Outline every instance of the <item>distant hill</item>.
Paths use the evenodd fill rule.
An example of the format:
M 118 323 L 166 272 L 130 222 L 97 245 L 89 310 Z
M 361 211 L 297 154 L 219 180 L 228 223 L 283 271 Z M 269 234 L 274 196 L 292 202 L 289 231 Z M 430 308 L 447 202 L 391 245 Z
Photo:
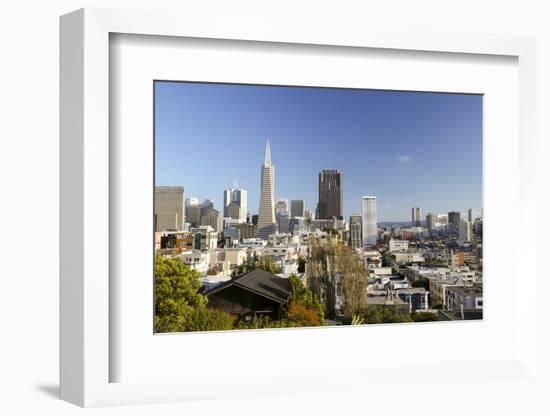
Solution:
M 412 223 L 409 221 L 385 221 L 383 222 L 378 222 L 378 226 L 381 227 L 411 227 Z M 424 222 L 421 222 L 421 226 L 424 226 Z

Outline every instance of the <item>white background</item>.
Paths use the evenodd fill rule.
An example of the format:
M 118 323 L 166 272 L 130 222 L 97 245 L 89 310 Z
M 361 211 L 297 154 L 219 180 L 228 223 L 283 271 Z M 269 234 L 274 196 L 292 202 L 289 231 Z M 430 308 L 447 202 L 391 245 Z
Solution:
M 202 374 L 216 373 L 219 385 L 230 382 L 244 387 L 248 380 L 283 374 L 297 380 L 301 371 L 311 374 L 339 369 L 367 369 L 362 379 L 365 384 L 375 368 L 456 363 L 490 362 L 517 358 L 517 318 L 522 298 L 517 296 L 515 271 L 519 265 L 519 253 L 511 252 L 504 263 L 500 253 L 508 248 L 506 238 L 519 242 L 519 229 L 499 226 L 509 220 L 510 213 L 519 212 L 517 117 L 518 87 L 517 58 L 464 55 L 440 57 L 430 53 L 312 47 L 196 40 L 171 40 L 168 46 L 165 38 L 121 35 L 113 37 L 111 55 L 111 112 L 116 128 L 111 129 L 111 203 L 115 220 L 111 229 L 116 237 L 110 241 L 111 258 L 116 260 L 111 276 L 119 294 L 114 297 L 119 319 L 115 331 L 116 371 L 111 373 L 111 380 L 124 383 L 199 378 Z M 475 93 L 483 93 L 484 165 L 484 321 L 441 324 L 325 328 L 318 330 L 244 331 L 185 334 L 178 336 L 150 336 L 153 326 L 153 258 L 151 250 L 153 167 L 153 87 L 153 79 L 292 85 L 302 85 Z M 195 361 L 179 359 L 182 351 L 195 356 Z M 409 377 L 419 383 L 418 368 Z M 466 378 L 472 379 L 472 368 L 468 367 Z M 275 165 L 282 155 L 272 154 Z M 275 388 L 264 381 L 266 392 Z M 465 377 L 455 370 L 454 379 Z M 399 374 L 404 382 L 406 375 L 403 369 Z M 493 185 L 507 183 L 506 188 Z M 209 376 L 205 384 L 213 385 Z
M 273 2 L 260 6 L 252 2 L 207 3 L 197 6 L 181 1 L 54 1 L 25 1 L 4 3 L 0 12 L 0 79 L 2 83 L 0 116 L 0 170 L 2 201 L 0 205 L 1 231 L 1 291 L 2 341 L 0 345 L 0 414 L 73 414 L 83 410 L 57 400 L 58 350 L 58 15 L 85 6 L 179 10 L 187 13 L 233 15 L 270 16 L 284 28 L 286 24 L 317 24 L 354 26 L 375 25 L 430 28 L 448 30 L 537 35 L 538 39 L 539 184 L 547 187 L 549 123 L 544 118 L 550 114 L 550 46 L 549 13 L 545 10 L 543 1 L 448 1 L 338 2 L 338 6 L 326 7 L 324 2 Z M 394 392 L 365 391 L 364 395 L 348 395 L 344 392 L 311 396 L 238 400 L 94 410 L 102 414 L 149 414 L 154 411 L 169 414 L 314 414 L 406 414 L 442 412 L 442 401 L 434 408 L 435 395 L 446 394 L 449 399 L 444 409 L 445 414 L 482 414 L 482 409 L 493 414 L 548 414 L 545 400 L 549 391 L 541 386 L 533 390 L 529 384 L 510 384 L 504 381 L 490 386 L 491 398 L 474 390 L 454 398 L 453 394 L 460 386 L 439 386 L 436 380 L 432 391 L 404 390 L 397 383 Z M 537 226 L 539 239 L 537 246 L 542 264 L 547 250 L 548 223 L 541 222 L 549 215 L 543 208 Z M 549 288 L 543 280 L 536 295 L 525 288 L 525 296 L 539 297 L 539 320 L 548 324 L 548 306 L 543 303 L 542 293 Z M 544 338 L 539 357 L 541 370 L 548 374 L 548 362 L 543 351 L 548 351 L 548 338 Z M 546 207 L 548 190 L 541 189 L 539 206 Z M 541 331 L 539 335 L 541 339 L 547 335 Z

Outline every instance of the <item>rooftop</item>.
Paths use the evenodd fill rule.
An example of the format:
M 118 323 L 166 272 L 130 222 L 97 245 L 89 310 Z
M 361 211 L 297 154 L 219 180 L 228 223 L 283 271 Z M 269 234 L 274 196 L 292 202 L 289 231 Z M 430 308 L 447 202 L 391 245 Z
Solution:
M 239 277 L 226 282 L 204 293 L 207 296 L 232 285 L 237 286 L 282 303 L 286 302 L 290 294 L 290 286 L 289 279 L 279 277 L 262 269 L 258 268 Z
M 482 296 L 482 288 L 475 286 L 469 287 L 471 286 L 448 286 L 447 289 L 452 291 L 458 294 L 463 297 L 476 296 Z

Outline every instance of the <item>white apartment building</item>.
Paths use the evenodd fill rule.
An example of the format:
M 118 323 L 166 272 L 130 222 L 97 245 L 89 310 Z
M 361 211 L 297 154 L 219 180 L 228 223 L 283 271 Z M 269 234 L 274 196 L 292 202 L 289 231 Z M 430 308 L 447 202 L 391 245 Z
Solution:
M 406 240 L 402 240 L 390 239 L 389 246 L 389 250 L 390 252 L 399 251 L 404 251 L 408 250 L 409 242 Z
M 208 251 L 192 250 L 182 252 L 179 256 L 182 260 L 189 268 L 198 272 L 202 275 L 206 275 L 207 271 L 208 271 L 211 257 L 211 253 Z
M 458 241 L 461 242 L 470 242 L 472 239 L 472 229 L 471 222 L 461 219 L 459 223 L 459 232 Z

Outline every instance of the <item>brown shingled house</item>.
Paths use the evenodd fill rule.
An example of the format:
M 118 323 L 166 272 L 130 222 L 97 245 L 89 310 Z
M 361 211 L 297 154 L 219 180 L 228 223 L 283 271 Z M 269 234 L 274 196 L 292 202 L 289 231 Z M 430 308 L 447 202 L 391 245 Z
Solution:
M 207 291 L 203 294 L 208 298 L 207 308 L 222 310 L 236 317 L 241 318 L 263 315 L 275 319 L 280 319 L 282 308 L 288 300 L 290 294 L 289 289 L 289 280 L 285 278 L 281 278 L 273 274 L 262 269 L 256 269 L 244 275 L 226 282 Z

